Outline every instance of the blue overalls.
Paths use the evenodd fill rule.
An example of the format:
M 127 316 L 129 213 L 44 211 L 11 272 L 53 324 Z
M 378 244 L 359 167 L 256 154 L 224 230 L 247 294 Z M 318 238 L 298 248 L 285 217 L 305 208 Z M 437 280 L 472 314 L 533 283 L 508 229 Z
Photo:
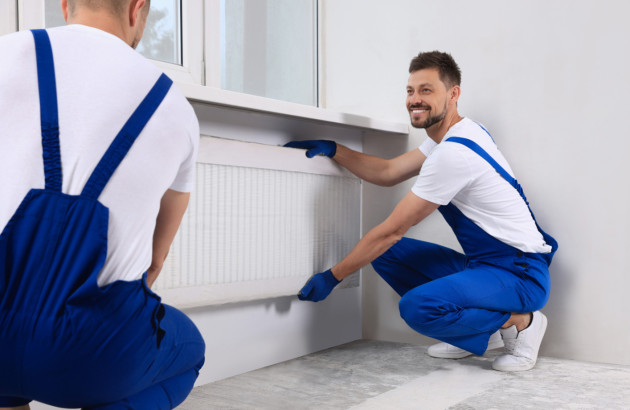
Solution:
M 558 246 L 557 242 L 536 224 L 546 243 L 552 247 L 551 253 L 525 253 L 492 237 L 467 217 L 453 203 L 437 208 L 452 228 L 466 255 L 436 244 L 404 238 L 372 263 L 375 270 L 402 297 L 399 303 L 401 317 L 417 332 L 453 345 L 481 356 L 487 349 L 489 337 L 508 320 L 512 312 L 531 312 L 541 309 L 549 298 L 549 265 Z M 488 154 L 472 140 L 456 137 L 450 137 L 442 143 L 461 143 L 479 155 L 516 189 L 529 207 L 520 185 Z
M 52 50 L 46 30 L 33 30 L 36 48 L 45 177 L 45 189 L 31 189 L 0 235 L 0 406 L 19 406 L 35 400 L 60 407 L 102 409 L 170 409 L 181 403 L 190 392 L 203 364 L 205 347 L 202 337 L 190 319 L 178 310 L 161 303 L 160 298 L 147 287 L 145 274 L 141 280 L 115 282 L 103 287 L 97 286 L 97 279 L 106 259 L 109 210 L 97 200 L 108 181 L 170 88 L 172 81 L 163 74 L 120 131 L 99 163 L 79 196 L 62 194 L 62 171 L 60 154 L 56 90 Z

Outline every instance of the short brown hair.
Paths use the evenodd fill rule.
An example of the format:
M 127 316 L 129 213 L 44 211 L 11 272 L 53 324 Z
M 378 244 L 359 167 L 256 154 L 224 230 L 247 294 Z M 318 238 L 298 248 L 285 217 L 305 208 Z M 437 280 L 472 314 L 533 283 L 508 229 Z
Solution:
M 69 11 L 72 15 L 75 11 L 77 5 L 81 5 L 93 10 L 97 10 L 103 8 L 111 12 L 112 14 L 119 15 L 123 14 L 130 0 L 68 0 Z M 151 0 L 147 0 L 147 4 L 144 6 L 148 9 Z
M 461 72 L 459 67 L 453 58 L 450 54 L 438 51 L 433 51 L 429 52 L 421 52 L 415 57 L 411 61 L 409 68 L 409 74 L 419 70 L 433 68 L 438 70 L 440 79 L 448 88 L 461 84 Z

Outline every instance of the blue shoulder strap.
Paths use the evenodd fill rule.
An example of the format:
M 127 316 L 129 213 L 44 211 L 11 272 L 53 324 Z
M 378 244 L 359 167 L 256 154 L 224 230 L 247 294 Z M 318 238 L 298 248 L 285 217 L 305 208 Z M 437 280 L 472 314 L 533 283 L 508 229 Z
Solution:
M 450 137 L 445 141 L 458 143 L 464 145 L 472 150 L 489 163 L 495 170 L 502 177 L 516 189 L 529 208 L 529 203 L 526 198 L 522 188 L 515 178 L 514 178 L 491 157 L 486 151 L 473 141 L 469 139 L 458 137 Z
M 62 172 L 60 154 L 57 95 L 55 81 L 54 62 L 50 40 L 46 30 L 42 29 L 32 30 L 35 41 L 40 102 L 42 139 L 46 188 L 52 190 L 61 192 L 62 184 Z M 172 81 L 163 73 L 158 79 L 150 91 L 122 128 L 96 167 L 83 190 L 82 195 L 92 198 L 97 199 L 107 183 L 143 129 L 170 89 Z
M 168 92 L 172 84 L 172 80 L 164 74 L 162 74 L 147 95 L 124 125 L 96 167 L 82 191 L 82 195 L 96 199 L 101 193 L 107 183 L 133 144 Z
M 47 32 L 43 29 L 31 30 L 34 37 L 36 54 L 40 107 L 41 130 L 44 166 L 45 182 L 46 189 L 61 192 L 62 184 L 62 172 L 60 155 L 58 115 L 57 97 L 53 56 L 50 40 Z
M 526 198 L 522 188 L 515 178 L 514 178 L 489 155 L 486 151 L 473 141 L 465 138 L 457 137 L 451 137 L 444 141 L 459 143 L 467 147 L 476 153 L 489 163 L 495 170 L 502 177 L 515 188 L 526 204 L 536 226 L 539 231 L 543 236 L 546 243 L 551 246 L 552 250 L 550 254 L 546 254 L 545 259 L 549 265 L 553 256 L 558 247 L 558 244 L 556 240 L 545 232 L 542 229 L 537 222 Z

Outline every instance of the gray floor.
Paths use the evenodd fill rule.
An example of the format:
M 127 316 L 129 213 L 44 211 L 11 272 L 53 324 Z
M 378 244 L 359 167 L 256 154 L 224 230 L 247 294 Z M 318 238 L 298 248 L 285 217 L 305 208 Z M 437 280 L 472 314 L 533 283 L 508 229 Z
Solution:
M 211 409 L 380 409 L 448 409 L 459 410 L 482 409 L 630 409 L 630 366 L 605 365 L 546 358 L 540 358 L 536 368 L 528 372 L 502 373 L 491 369 L 492 360 L 500 351 L 490 352 L 483 357 L 473 357 L 457 360 L 434 359 L 426 355 L 426 347 L 406 344 L 372 341 L 358 341 L 196 388 L 178 409 L 190 410 Z

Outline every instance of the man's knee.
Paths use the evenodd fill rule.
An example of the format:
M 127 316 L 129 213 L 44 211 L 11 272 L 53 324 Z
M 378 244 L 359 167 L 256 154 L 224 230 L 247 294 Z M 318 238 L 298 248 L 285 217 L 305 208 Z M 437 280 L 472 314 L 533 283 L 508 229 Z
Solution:
M 205 352 L 205 342 L 198 328 L 188 316 L 179 310 L 169 305 L 163 305 L 165 309 L 164 324 L 167 335 L 170 331 L 172 338 L 169 342 L 185 351 L 185 356 L 189 357 L 189 361 L 197 371 L 201 368 L 204 362 Z
M 442 320 L 447 313 L 452 310 L 447 307 L 451 304 L 439 297 L 419 292 L 411 291 L 401 298 L 399 305 L 399 309 L 401 317 L 409 326 L 420 333 L 427 335 L 431 335 L 437 327 L 443 327 Z
M 205 362 L 205 353 L 204 353 L 201 359 L 193 368 L 198 376 L 201 368 L 202 368 Z M 205 352 L 205 347 L 204 350 Z
M 401 240 L 396 243 L 380 256 L 374 260 L 371 264 L 375 271 L 381 276 L 388 275 L 399 267 L 402 263 L 400 256 L 408 251 L 410 238 L 403 237 Z
M 392 250 L 391 248 L 377 258 L 371 262 L 371 264 L 375 271 L 380 275 L 384 273 L 389 271 L 391 267 L 395 264 L 395 260 L 392 256 Z

